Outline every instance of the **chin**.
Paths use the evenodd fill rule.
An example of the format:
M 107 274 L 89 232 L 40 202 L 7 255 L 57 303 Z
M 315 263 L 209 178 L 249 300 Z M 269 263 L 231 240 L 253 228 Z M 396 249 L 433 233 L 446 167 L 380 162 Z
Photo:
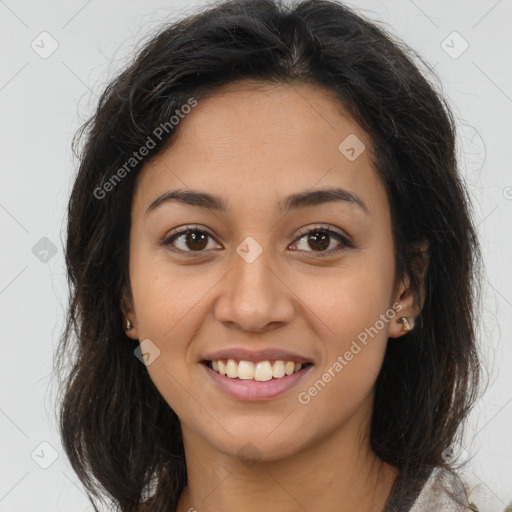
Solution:
M 283 430 L 279 432 L 275 431 L 271 432 L 272 429 L 263 429 L 253 424 L 252 428 L 248 429 L 241 429 L 240 432 L 234 432 L 230 430 L 232 437 L 227 434 L 220 439 L 206 439 L 215 449 L 231 457 L 235 457 L 250 468 L 257 462 L 268 462 L 280 460 L 292 456 L 302 449 L 305 441 L 297 432 L 292 432 Z

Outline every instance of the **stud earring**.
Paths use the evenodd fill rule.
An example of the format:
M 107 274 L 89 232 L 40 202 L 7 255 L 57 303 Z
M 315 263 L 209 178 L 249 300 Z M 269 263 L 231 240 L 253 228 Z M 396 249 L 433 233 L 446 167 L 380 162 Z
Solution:
M 129 320 L 127 318 L 126 321 L 126 325 L 125 330 L 130 330 L 133 326 Z
M 406 317 L 402 317 L 397 320 L 397 321 L 402 324 L 404 328 L 406 331 L 410 331 L 413 329 L 414 325 L 414 321 L 410 322 L 409 321 Z

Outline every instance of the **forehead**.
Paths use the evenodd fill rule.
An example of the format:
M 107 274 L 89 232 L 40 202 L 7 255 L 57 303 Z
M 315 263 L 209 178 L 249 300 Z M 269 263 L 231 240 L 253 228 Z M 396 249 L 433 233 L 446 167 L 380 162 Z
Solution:
M 140 210 L 148 207 L 155 197 L 172 188 L 206 190 L 216 195 L 227 198 L 228 207 L 238 204 L 243 207 L 277 203 L 292 192 L 315 188 L 340 187 L 366 197 L 365 202 L 371 210 L 383 199 L 381 185 L 373 165 L 373 155 L 369 137 L 349 114 L 330 90 L 311 84 L 262 84 L 251 80 L 224 85 L 207 98 L 198 99 L 197 105 L 180 121 L 171 144 L 142 170 L 138 178 L 134 208 Z

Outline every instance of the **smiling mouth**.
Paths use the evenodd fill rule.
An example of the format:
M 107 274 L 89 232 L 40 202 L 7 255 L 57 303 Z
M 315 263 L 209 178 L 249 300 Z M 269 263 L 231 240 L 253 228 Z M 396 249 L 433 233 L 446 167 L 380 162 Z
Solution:
M 252 380 L 262 382 L 273 380 L 277 380 L 301 371 L 305 368 L 312 365 L 312 362 L 300 363 L 292 361 L 274 360 L 276 361 L 265 360 L 257 362 L 231 359 L 221 359 L 212 361 L 208 360 L 202 361 L 203 364 L 215 372 L 234 380 Z

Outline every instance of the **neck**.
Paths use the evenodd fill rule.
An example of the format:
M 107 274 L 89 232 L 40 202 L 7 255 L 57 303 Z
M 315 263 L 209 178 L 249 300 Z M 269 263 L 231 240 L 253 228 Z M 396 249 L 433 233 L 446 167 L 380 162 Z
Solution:
M 364 442 L 356 432 L 336 432 L 311 444 L 306 448 L 282 459 L 269 461 L 261 460 L 252 464 L 245 463 L 235 456 L 224 454 L 193 432 L 184 428 L 183 434 L 187 466 L 188 484 L 180 498 L 176 512 L 228 512 L 274 510 L 281 512 L 295 512 L 299 510 L 335 510 L 339 512 L 382 512 L 389 497 L 390 492 L 398 472 L 396 468 L 385 463 L 370 450 L 368 436 Z

